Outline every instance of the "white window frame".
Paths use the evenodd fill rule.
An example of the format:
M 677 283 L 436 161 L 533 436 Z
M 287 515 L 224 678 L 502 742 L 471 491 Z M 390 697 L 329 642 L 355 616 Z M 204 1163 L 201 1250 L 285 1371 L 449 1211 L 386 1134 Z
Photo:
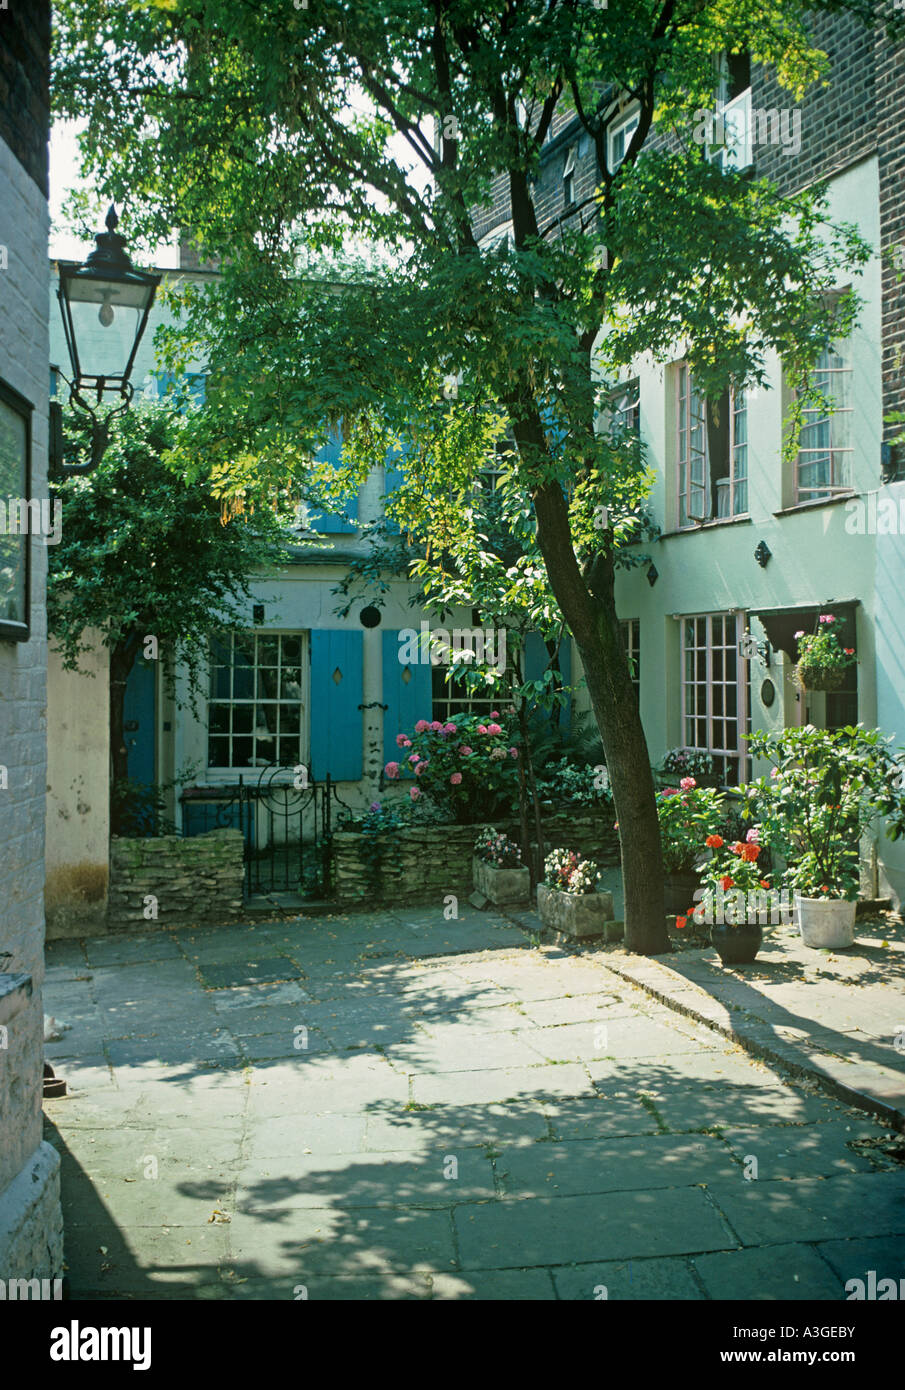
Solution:
M 832 400 L 848 400 L 848 405 L 838 405 L 832 413 L 806 409 L 803 413 L 802 430 L 795 466 L 795 504 L 824 500 L 853 492 L 853 358 L 850 338 L 833 342 L 822 354 L 814 371 L 813 376 L 828 376 L 832 389 L 824 392 Z M 817 461 L 825 457 L 829 463 L 827 483 L 803 487 L 800 480 L 802 468 Z M 808 438 L 804 430 L 826 426 L 829 439 L 828 446 L 801 445 L 801 438 Z M 844 382 L 841 396 L 836 389 L 836 381 Z M 829 365 L 833 357 L 838 358 L 842 365 Z
M 309 633 L 303 630 L 248 630 L 229 633 L 230 655 L 234 655 L 236 638 L 254 639 L 254 660 L 252 666 L 252 695 L 236 697 L 233 692 L 234 676 L 230 675 L 230 692 L 227 697 L 214 694 L 215 670 L 236 671 L 235 661 L 215 666 L 209 653 L 204 733 L 205 743 L 205 780 L 210 786 L 225 781 L 235 781 L 240 774 L 245 777 L 258 776 L 263 768 L 277 763 L 281 766 L 308 765 L 310 728 L 309 717 L 310 656 Z M 260 738 L 261 749 L 273 742 L 278 757 L 267 759 L 258 754 L 259 738 L 258 706 L 298 707 L 298 756 L 287 763 L 282 755 L 279 714 L 273 738 Z M 286 667 L 299 672 L 298 696 L 281 696 L 284 639 L 295 639 L 300 642 L 300 663 Z M 227 738 L 231 761 L 229 766 L 211 764 L 211 738 Z M 211 713 L 214 706 L 226 706 L 230 711 L 228 734 L 210 733 Z M 252 737 L 252 760 L 243 766 L 232 763 L 234 740 Z M 233 729 L 233 709 L 250 706 L 252 713 L 252 732 Z M 263 671 L 275 671 L 277 675 L 277 695 L 259 693 L 259 673 Z M 264 665 L 258 660 L 263 642 L 277 640 L 277 666 Z M 292 731 L 287 731 L 286 738 L 292 738 Z
M 729 471 L 725 478 L 723 496 L 728 496 L 728 510 L 718 507 L 717 514 L 712 516 L 708 434 L 702 399 L 695 389 L 692 375 L 687 362 L 676 363 L 675 389 L 676 521 L 677 529 L 691 529 L 698 523 L 690 518 L 692 513 L 708 522 L 737 519 L 749 515 L 749 496 L 747 402 L 745 394 L 729 389 Z M 736 496 L 744 484 L 745 507 L 736 507 Z M 745 419 L 745 438 L 738 440 L 740 416 Z M 700 510 L 693 500 L 696 495 L 704 499 Z M 693 441 L 697 433 L 702 443 L 697 449 Z M 698 459 L 701 465 L 697 470 L 692 466 Z M 701 476 L 701 482 L 694 476 L 697 471 Z M 694 409 L 701 409 L 701 414 L 693 414 Z
M 737 785 L 747 779 L 747 753 L 743 735 L 747 731 L 748 711 L 748 663 L 740 657 L 739 644 L 744 628 L 744 615 L 739 612 L 724 612 L 682 615 L 679 624 L 682 746 L 710 753 L 716 767 L 722 767 L 722 781 L 733 784 L 726 774 L 728 764 L 733 764 Z M 720 741 L 714 738 L 715 729 L 721 725 L 725 736 L 729 724 L 734 725 L 735 741 L 731 744 L 726 736 Z M 735 715 L 728 714 L 727 692 L 735 690 Z M 723 622 L 722 642 L 714 643 L 714 624 Z M 727 679 L 726 664 L 730 654 L 734 664 L 735 680 Z M 693 653 L 693 680 L 688 679 L 687 655 Z M 689 646 L 687 640 L 690 624 L 693 641 Z M 703 642 L 699 641 L 701 624 L 704 623 Z M 702 723 L 704 736 L 700 737 Z
M 614 174 L 623 161 L 633 134 L 640 121 L 640 107 L 639 103 L 633 103 L 613 127 L 607 131 L 607 161 L 610 174 Z M 623 153 L 617 157 L 615 153 L 615 142 L 617 137 L 624 134 Z

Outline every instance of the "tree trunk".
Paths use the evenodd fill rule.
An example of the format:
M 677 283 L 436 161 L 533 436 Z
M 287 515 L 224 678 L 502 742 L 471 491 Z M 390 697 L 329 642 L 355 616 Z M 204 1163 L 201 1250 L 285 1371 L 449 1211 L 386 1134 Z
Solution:
M 665 919 L 662 850 L 650 760 L 616 612 L 614 592 L 615 569 L 611 556 L 597 555 L 586 579 L 580 570 L 573 548 L 566 499 L 558 482 L 540 486 L 534 493 L 538 540 L 553 592 L 581 655 L 590 700 L 603 745 L 619 826 L 625 906 L 625 948 L 645 955 L 669 951 Z
M 125 739 L 124 720 L 124 706 L 127 682 L 133 666 L 140 643 L 138 635 L 133 633 L 122 638 L 111 648 L 109 675 L 110 784 L 111 833 L 120 834 L 120 825 L 118 788 L 128 779 L 128 750 Z

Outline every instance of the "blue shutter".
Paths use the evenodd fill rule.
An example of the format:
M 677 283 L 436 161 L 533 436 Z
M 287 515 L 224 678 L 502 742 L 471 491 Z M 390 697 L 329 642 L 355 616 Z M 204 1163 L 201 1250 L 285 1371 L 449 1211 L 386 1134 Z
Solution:
M 363 632 L 354 630 L 312 630 L 310 639 L 311 659 L 310 703 L 310 752 L 311 774 L 315 780 L 323 780 L 328 773 L 335 780 L 359 780 L 363 771 L 363 726 L 361 706 L 363 702 Z
M 539 633 L 533 632 L 526 636 L 524 655 L 524 680 L 540 680 L 550 660 L 545 642 Z M 559 651 L 559 661 L 562 680 L 565 687 L 571 685 L 571 638 L 567 633 L 561 641 Z M 560 727 L 565 732 L 569 725 L 571 713 L 571 695 L 564 706 L 560 708 Z
M 422 718 L 430 720 L 432 716 L 432 668 L 430 663 L 405 665 L 399 660 L 400 646 L 398 630 L 385 629 L 382 634 L 383 702 L 387 707 L 383 716 L 384 739 L 384 762 L 400 760 L 400 751 L 396 743 L 396 735 L 401 732 L 409 732 L 416 721 Z
M 357 529 L 358 506 L 356 497 L 351 497 L 344 502 L 338 512 L 328 512 L 313 508 L 309 510 L 309 528 L 327 534 L 351 533 Z M 328 462 L 338 469 L 341 463 L 342 438 L 339 429 L 332 431 L 329 441 L 316 453 L 315 458 L 318 463 Z

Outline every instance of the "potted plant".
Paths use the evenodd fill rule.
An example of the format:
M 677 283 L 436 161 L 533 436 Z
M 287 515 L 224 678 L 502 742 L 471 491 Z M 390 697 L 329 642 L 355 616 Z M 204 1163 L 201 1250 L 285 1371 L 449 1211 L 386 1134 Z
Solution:
M 485 827 L 478 834 L 475 841 L 473 860 L 473 886 L 495 905 L 523 902 L 530 897 L 530 875 L 528 867 L 523 865 L 520 847 L 505 835 L 491 827 Z
M 759 826 L 747 831 L 745 840 L 727 844 L 719 834 L 708 835 L 703 845 L 710 851 L 710 860 L 702 867 L 700 900 L 690 914 L 697 924 L 709 924 L 711 941 L 723 964 L 735 965 L 754 962 L 763 940 L 762 921 L 766 920 L 768 903 L 767 894 L 774 895 L 773 885 L 758 862 L 762 854 Z
M 598 891 L 600 875 L 596 864 L 567 849 L 555 849 L 544 860 L 544 880 L 537 888 L 538 911 L 544 925 L 573 938 L 580 939 L 605 935 L 607 922 L 614 920 L 612 893 Z
M 667 787 L 656 795 L 665 877 L 665 910 L 667 915 L 683 912 L 700 884 L 697 869 L 705 837 L 719 828 L 725 800 L 723 794 L 716 789 L 698 787 L 695 777 L 688 776 L 681 779 L 678 787 Z
M 753 755 L 772 761 L 771 775 L 744 789 L 748 804 L 755 806 L 765 841 L 787 862 L 782 881 L 794 894 L 799 930 L 806 946 L 841 949 L 852 945 L 860 874 L 860 840 L 878 814 L 886 818 L 886 834 L 897 839 L 905 832 L 905 797 L 902 766 L 889 749 L 890 740 L 878 730 L 866 730 L 863 725 L 823 731 L 810 725 L 771 735 L 760 732 L 748 736 Z
M 798 657 L 794 672 L 794 680 L 802 690 L 819 691 L 834 691 L 843 684 L 846 669 L 855 663 L 854 648 L 843 648 L 835 632 L 836 617 L 830 612 L 818 616 L 816 632 L 807 635 L 803 630 L 795 633 Z

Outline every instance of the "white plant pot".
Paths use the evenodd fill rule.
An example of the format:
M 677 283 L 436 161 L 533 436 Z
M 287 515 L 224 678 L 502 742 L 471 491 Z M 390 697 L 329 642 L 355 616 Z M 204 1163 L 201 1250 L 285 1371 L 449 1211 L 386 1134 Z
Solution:
M 853 946 L 856 902 L 839 899 L 812 899 L 795 894 L 795 905 L 801 938 L 804 944 L 812 948 L 844 949 Z
M 527 902 L 530 894 L 530 875 L 528 867 L 505 867 L 495 866 L 474 855 L 472 867 L 474 887 L 495 905 L 502 905 Z
M 614 915 L 612 894 L 608 892 L 596 892 L 588 894 L 570 894 L 539 883 L 537 890 L 537 904 L 540 917 L 544 925 L 571 938 L 579 939 L 607 936 L 607 923 L 613 921 Z

